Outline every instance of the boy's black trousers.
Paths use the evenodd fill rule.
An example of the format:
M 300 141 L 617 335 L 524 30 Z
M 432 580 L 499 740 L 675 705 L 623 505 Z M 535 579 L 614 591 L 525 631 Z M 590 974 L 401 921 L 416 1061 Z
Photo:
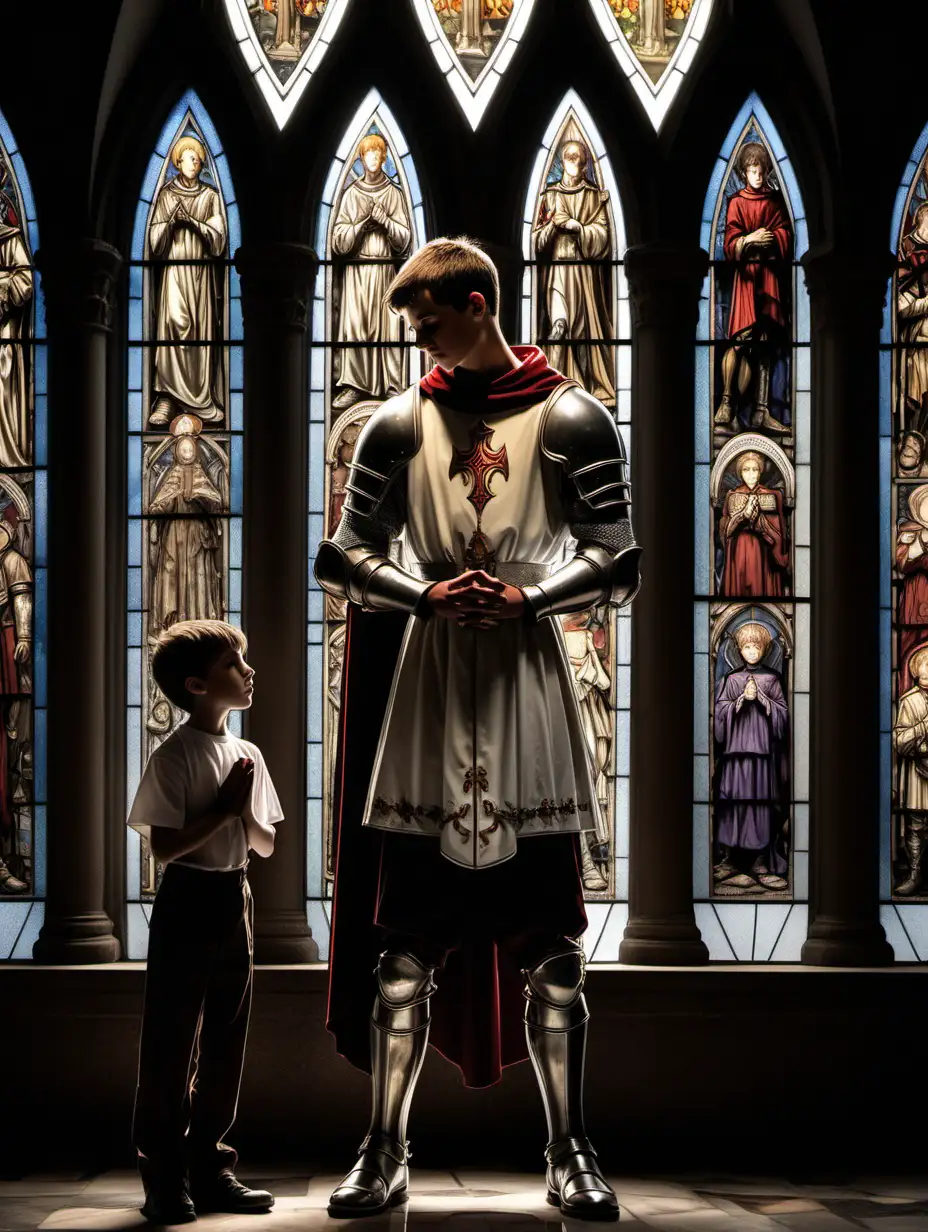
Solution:
M 133 1136 L 144 1181 L 189 1173 L 192 1182 L 207 1183 L 225 1169 L 235 1167 L 237 1153 L 222 1141 L 235 1119 L 251 1003 L 253 959 L 253 902 L 245 869 L 223 872 L 200 870 L 170 862 L 166 865 L 151 916 Z

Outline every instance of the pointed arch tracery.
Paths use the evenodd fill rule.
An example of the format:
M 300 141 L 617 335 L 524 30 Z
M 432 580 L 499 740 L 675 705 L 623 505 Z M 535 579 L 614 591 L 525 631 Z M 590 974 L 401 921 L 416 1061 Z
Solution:
M 344 16 L 350 0 L 250 0 L 225 0 L 225 9 L 238 48 L 279 129 L 284 129 L 312 75 L 318 68 Z
M 432 53 L 453 94 L 473 129 L 477 128 L 504 73 L 509 65 L 529 19 L 535 0 L 411 0 Z
M 881 338 L 880 407 L 882 531 L 881 608 L 882 681 L 881 702 L 881 780 L 884 809 L 881 828 L 881 920 L 898 961 L 924 961 L 928 956 L 928 887 L 923 883 L 924 853 L 923 795 L 918 732 L 928 634 L 924 598 L 928 585 L 925 549 L 928 544 L 928 378 L 928 290 L 922 270 L 928 248 L 928 125 L 913 150 L 898 189 L 892 217 L 890 243 L 897 260 L 886 297 Z
M 798 961 L 807 923 L 809 839 L 810 429 L 809 300 L 797 261 L 809 246 L 802 199 L 787 151 L 759 97 L 751 95 L 733 123 L 714 168 L 704 206 L 700 241 L 712 259 L 700 302 L 696 387 L 695 622 L 694 891 L 697 923 L 714 960 Z
M 13 134 L 0 112 L 0 958 L 29 959 L 44 918 L 46 839 L 46 702 L 47 370 L 44 296 L 34 260 L 39 241 L 35 204 L 27 170 Z
M 383 293 L 402 261 L 426 239 L 422 191 L 412 155 L 392 112 L 375 89 L 360 104 L 335 152 L 316 216 L 314 247 L 321 258 L 314 290 L 310 360 L 310 550 L 337 526 L 345 493 L 344 487 L 355 441 L 374 409 L 422 375 L 419 353 L 405 336 L 402 321 L 382 305 Z M 332 803 L 339 734 L 340 689 L 344 655 L 346 605 L 324 594 L 315 582 L 310 561 L 308 676 L 308 916 L 323 959 L 327 954 L 334 857 L 332 842 Z
M 708 24 L 713 0 L 590 0 L 597 22 L 655 129 L 660 128 L 697 53 Z
M 623 261 L 626 244 L 623 212 L 611 161 L 594 121 L 576 92 L 570 90 L 556 108 L 539 145 L 527 187 L 522 223 L 523 277 L 521 296 L 522 341 L 542 346 L 552 365 L 575 379 L 615 413 L 626 447 L 630 448 L 631 392 L 630 319 Z M 561 618 L 569 657 L 574 672 L 604 821 L 603 832 L 583 841 L 583 878 L 590 925 L 583 944 L 591 961 L 615 961 L 627 916 L 629 800 L 630 613 L 603 607 Z
M 188 91 L 168 117 L 148 162 L 136 211 L 129 270 L 128 453 L 127 800 L 131 803 L 146 759 L 185 717 L 159 690 L 150 671 L 151 652 L 160 632 L 179 619 L 221 619 L 241 623 L 242 513 L 242 319 L 239 278 L 230 258 L 241 242 L 238 212 L 227 160 L 217 131 L 197 96 Z M 145 957 L 149 909 L 160 875 L 145 834 L 129 831 L 127 847 L 128 958 Z M 240 732 L 241 714 L 230 714 L 229 729 Z

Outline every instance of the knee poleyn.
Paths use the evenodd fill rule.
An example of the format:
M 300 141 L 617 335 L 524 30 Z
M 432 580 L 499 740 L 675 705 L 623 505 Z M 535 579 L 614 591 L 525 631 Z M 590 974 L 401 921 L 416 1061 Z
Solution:
M 585 977 L 585 963 L 582 950 L 577 947 L 547 957 L 534 967 L 525 971 L 526 1023 L 544 1030 L 563 1031 L 582 1024 L 589 1017 L 583 992 Z
M 392 953 L 388 951 L 381 955 L 376 972 L 378 994 L 374 1009 L 373 1020 L 376 1026 L 395 1034 L 403 1034 L 423 1029 L 429 1022 L 429 998 L 434 991 L 433 970 L 408 953 Z

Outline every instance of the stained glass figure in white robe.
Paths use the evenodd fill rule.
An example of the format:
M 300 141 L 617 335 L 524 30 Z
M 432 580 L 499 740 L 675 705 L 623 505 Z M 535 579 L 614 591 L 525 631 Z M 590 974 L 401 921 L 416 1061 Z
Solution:
M 33 275 L 29 255 L 15 206 L 8 195 L 0 190 L 0 467 L 24 467 L 29 465 L 30 447 L 30 410 L 22 342 L 28 333 L 28 313 L 33 294 Z
M 226 253 L 227 225 L 219 192 L 199 178 L 207 156 L 203 145 L 195 136 L 185 135 L 175 143 L 170 158 L 178 174 L 162 185 L 153 207 L 149 233 L 150 256 L 169 262 L 156 271 L 157 282 L 155 324 L 157 343 L 154 359 L 154 402 L 149 421 L 152 425 L 167 425 L 175 415 L 191 410 L 204 422 L 222 421 L 224 413 L 223 376 L 223 348 L 215 344 L 224 339 L 220 269 L 210 262 Z
M 379 133 L 370 133 L 359 143 L 358 154 L 365 170 L 344 190 L 333 225 L 332 246 L 333 255 L 347 259 L 340 283 L 337 343 L 401 343 L 401 321 L 383 304 L 383 297 L 396 272 L 397 263 L 408 250 L 412 233 L 406 202 L 400 188 L 383 170 L 389 152 L 385 139 Z M 405 354 L 402 346 L 375 346 L 340 346 L 335 355 L 335 383 L 339 391 L 331 404 L 336 411 L 346 409 L 364 397 L 382 399 L 398 394 L 406 384 Z

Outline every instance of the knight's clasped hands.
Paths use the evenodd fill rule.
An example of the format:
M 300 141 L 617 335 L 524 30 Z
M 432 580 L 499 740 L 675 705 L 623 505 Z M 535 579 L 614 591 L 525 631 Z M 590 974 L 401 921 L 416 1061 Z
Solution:
M 427 593 L 427 601 L 433 613 L 458 623 L 459 627 L 493 629 L 502 620 L 522 618 L 525 608 L 525 600 L 520 588 L 505 583 L 478 569 L 467 571 L 453 579 L 436 583 Z

